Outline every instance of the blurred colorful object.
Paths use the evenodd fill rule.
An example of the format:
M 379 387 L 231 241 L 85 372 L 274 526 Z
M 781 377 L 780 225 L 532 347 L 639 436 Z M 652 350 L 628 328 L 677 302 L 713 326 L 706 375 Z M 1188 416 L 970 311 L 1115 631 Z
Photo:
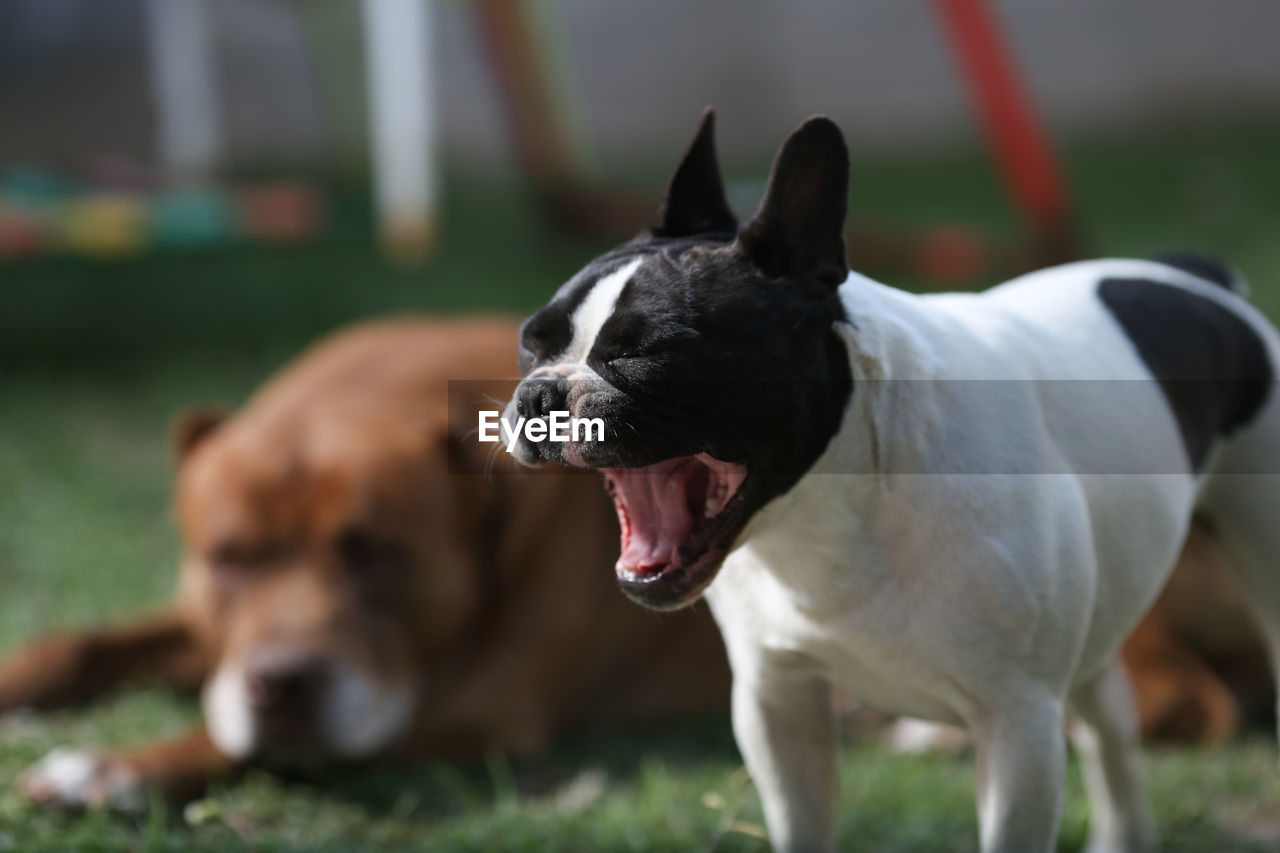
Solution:
M 0 261 L 21 259 L 59 252 L 100 259 L 127 257 L 155 248 L 172 249 L 210 248 L 245 241 L 295 244 L 315 237 L 327 227 L 329 210 L 325 194 L 311 186 L 289 181 L 274 181 L 227 187 L 147 190 L 142 182 L 132 182 L 135 188 L 123 189 L 116 182 L 99 179 L 82 184 L 28 165 L 0 171 Z
M 138 254 L 146 243 L 148 212 L 142 200 L 124 194 L 102 194 L 71 198 L 60 205 L 60 243 L 69 251 L 91 257 L 111 257 Z
M 320 194 L 306 187 L 288 184 L 274 184 L 242 189 L 238 193 L 241 226 L 248 237 L 265 241 L 286 243 L 302 241 L 319 231 L 327 217 L 327 206 Z
M 1062 167 L 1049 142 L 1049 136 L 1035 112 L 1022 75 L 1014 62 L 1012 51 L 995 14 L 984 0 L 936 0 L 936 4 L 967 85 L 994 159 L 1003 176 L 1010 197 L 1032 232 L 1034 266 L 1073 260 L 1080 255 L 1074 216 Z
M 58 175 L 29 165 L 17 165 L 5 169 L 0 175 L 0 197 L 6 201 L 20 205 L 40 206 L 63 200 L 74 193 L 76 188 L 74 184 Z
M 0 204 L 0 259 L 11 258 L 21 258 L 40 254 L 48 248 L 49 230 L 41 218 L 29 211 L 19 207 L 6 207 Z
M 203 247 L 225 242 L 237 236 L 237 218 L 228 199 L 213 190 L 185 190 L 161 195 L 154 203 L 151 233 L 157 245 L 181 247 Z

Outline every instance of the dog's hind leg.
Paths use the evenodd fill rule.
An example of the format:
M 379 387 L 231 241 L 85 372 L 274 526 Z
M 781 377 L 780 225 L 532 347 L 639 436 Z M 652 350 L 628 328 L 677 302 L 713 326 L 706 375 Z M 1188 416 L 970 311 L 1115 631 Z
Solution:
M 1200 511 L 1218 548 L 1219 562 L 1231 571 L 1256 622 L 1270 656 L 1273 674 L 1280 684 L 1280 518 L 1280 474 L 1218 474 L 1204 491 Z M 1280 446 L 1274 459 L 1280 462 Z M 1280 718 L 1280 699 L 1276 708 Z
M 1071 738 L 1081 758 L 1091 810 L 1089 843 L 1086 853 L 1142 853 L 1155 849 L 1155 837 L 1142 777 L 1137 718 L 1131 686 L 1122 664 L 1117 659 L 1095 677 L 1076 688 L 1071 697 L 1071 706 L 1076 715 L 1070 729 Z
M 1020 700 L 1003 700 L 996 706 L 986 708 L 969 724 L 975 747 L 979 818 L 982 853 L 1046 853 L 1054 848 L 1061 816 L 1067 744 L 1063 733 L 1064 704 L 1060 698 L 1046 695 Z

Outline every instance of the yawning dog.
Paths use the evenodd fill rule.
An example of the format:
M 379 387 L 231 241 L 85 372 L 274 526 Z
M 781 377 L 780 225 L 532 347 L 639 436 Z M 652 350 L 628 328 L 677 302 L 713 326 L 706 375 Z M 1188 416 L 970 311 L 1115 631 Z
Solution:
M 758 212 L 741 229 L 725 201 L 709 112 L 672 178 L 652 230 L 587 265 L 523 326 L 521 381 L 507 413 L 535 419 L 557 410 L 606 421 L 604 439 L 554 444 L 522 441 L 514 450 L 528 465 L 559 461 L 603 470 L 623 528 L 616 575 L 625 593 L 650 608 L 679 609 L 705 593 L 726 641 L 734 677 L 732 708 L 736 738 L 760 793 L 773 845 L 781 851 L 835 848 L 836 766 L 833 685 L 887 711 L 966 726 L 975 741 L 981 850 L 1024 853 L 1053 849 L 1062 807 L 1067 711 L 1085 768 L 1092 809 L 1091 851 L 1147 851 L 1155 839 L 1139 773 L 1132 697 L 1116 652 L 1161 589 L 1196 512 L 1214 528 L 1275 652 L 1280 653 L 1280 534 L 1272 516 L 1280 501 L 1280 411 L 1272 388 L 1280 336 L 1242 296 L 1237 275 L 1194 256 L 1076 263 L 1030 274 L 981 294 L 912 295 L 849 272 L 843 239 L 849 164 L 842 135 L 828 118 L 809 119 L 781 146 Z
M 377 755 L 479 757 L 494 749 L 524 757 L 571 727 L 627 723 L 728 706 L 729 674 L 721 642 L 708 613 L 672 619 L 638 612 L 597 569 L 617 556 L 617 530 L 610 503 L 593 479 L 580 474 L 518 475 L 502 453 L 491 476 L 482 476 L 489 450 L 469 436 L 480 400 L 450 399 L 450 380 L 484 380 L 461 385 L 470 393 L 507 394 L 515 367 L 516 325 L 502 320 L 439 322 L 408 319 L 364 325 L 325 342 L 274 378 L 233 418 L 192 415 L 176 430 L 180 464 L 176 503 L 184 548 L 177 601 L 172 611 L 144 622 L 37 643 L 0 666 L 0 711 L 23 707 L 46 708 L 84 702 L 135 676 L 202 691 L 204 726 L 184 737 L 124 752 L 58 749 L 24 776 L 21 787 L 31 799 L 59 805 L 105 804 L 131 810 L 146 805 L 150 787 L 179 800 L 197 793 L 208 779 L 248 763 L 277 764 L 358 759 Z

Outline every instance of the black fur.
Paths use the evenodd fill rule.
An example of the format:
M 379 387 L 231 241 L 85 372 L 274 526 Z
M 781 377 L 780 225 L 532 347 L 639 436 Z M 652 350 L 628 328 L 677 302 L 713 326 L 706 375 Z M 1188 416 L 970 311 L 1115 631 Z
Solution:
M 694 138 L 669 181 L 651 233 L 654 238 L 677 238 L 703 234 L 730 239 L 737 232 L 738 223 L 727 202 L 715 150 L 714 131 L 714 113 L 709 107 L 703 114 Z
M 1140 278 L 1104 278 L 1098 285 L 1098 297 L 1117 319 L 1151 373 L 1158 380 L 1177 421 L 1193 471 L 1200 470 L 1215 440 L 1249 423 L 1261 409 L 1271 389 L 1274 371 L 1263 340 L 1248 322 L 1219 303 L 1173 285 Z
M 605 420 L 605 440 L 582 445 L 582 461 L 594 468 L 631 468 L 700 453 L 747 466 L 747 478 L 733 507 L 706 536 L 732 536 L 765 503 L 789 490 L 816 461 L 838 430 L 853 387 L 847 352 L 833 329 L 845 316 L 836 288 L 848 275 L 843 233 L 849 164 L 840 131 L 826 118 L 810 119 L 785 142 L 777 156 L 760 211 L 736 235 L 715 158 L 709 113 L 670 182 L 653 230 L 591 262 L 526 322 L 522 333 L 521 366 L 524 375 L 557 358 L 571 339 L 571 315 L 597 280 L 637 257 L 643 258 L 598 334 L 586 362 L 603 380 L 577 403 L 577 416 Z M 517 409 L 527 416 L 565 407 L 566 382 L 524 382 L 516 397 Z M 679 581 L 628 592 L 651 606 L 664 606 L 684 595 Z M 546 461 L 559 461 L 559 446 L 545 442 L 521 448 Z
M 807 121 L 787 138 L 775 160 L 763 200 L 757 213 L 743 228 L 738 243 L 757 267 L 771 277 L 813 279 L 835 289 L 847 279 L 848 269 L 843 231 L 847 208 L 849 160 L 842 134 L 834 123 L 824 117 L 816 117 Z
M 549 305 L 529 318 L 522 329 L 520 355 L 521 370 L 525 373 L 540 359 L 553 357 L 568 347 L 572 334 L 570 318 L 597 281 L 625 264 L 639 254 L 666 253 L 677 256 L 695 245 L 732 242 L 737 232 L 738 223 L 727 202 L 715 149 L 714 112 L 709 108 L 703 113 L 694 137 L 669 181 L 651 228 L 633 241 L 592 261 L 559 290 Z
M 1216 284 L 1225 289 L 1239 293 L 1242 289 L 1242 280 L 1229 266 L 1214 258 L 1191 252 L 1176 250 L 1163 252 L 1153 257 L 1156 261 Z

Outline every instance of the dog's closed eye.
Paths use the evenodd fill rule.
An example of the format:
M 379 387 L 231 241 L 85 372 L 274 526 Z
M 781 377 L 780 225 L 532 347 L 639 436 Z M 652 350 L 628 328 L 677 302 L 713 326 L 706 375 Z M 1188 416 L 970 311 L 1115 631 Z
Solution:
M 217 574 L 228 575 L 248 569 L 263 561 L 263 554 L 261 550 L 248 546 L 243 543 L 229 540 L 220 542 L 213 547 L 208 555 L 207 563 Z
M 571 333 L 567 317 L 562 312 L 544 310 L 536 314 L 526 321 L 521 331 L 519 351 L 519 367 L 522 373 L 528 373 L 541 360 L 554 356 L 565 348 L 568 344 Z
M 363 577 L 391 572 L 406 564 L 409 555 L 404 544 L 362 526 L 352 525 L 339 532 L 336 545 L 340 561 L 346 569 Z

